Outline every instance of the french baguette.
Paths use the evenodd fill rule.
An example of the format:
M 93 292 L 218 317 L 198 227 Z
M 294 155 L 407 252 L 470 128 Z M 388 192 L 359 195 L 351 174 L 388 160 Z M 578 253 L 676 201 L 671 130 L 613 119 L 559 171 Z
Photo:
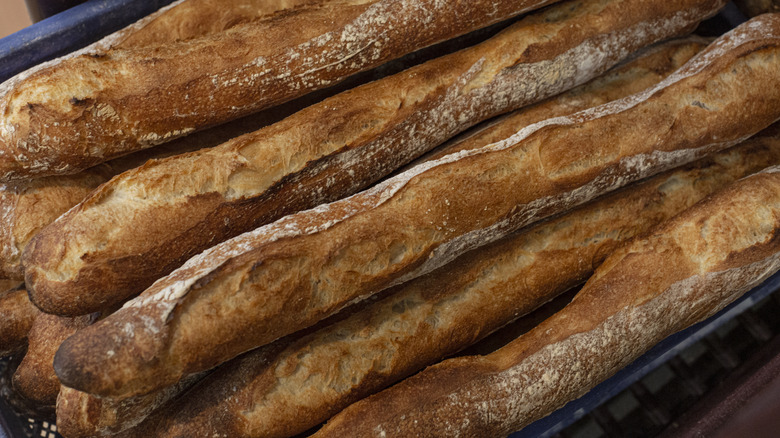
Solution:
M 242 436 L 247 437 L 280 437 L 297 435 L 319 424 L 347 406 L 467 346 L 588 278 L 592 271 L 621 242 L 686 209 L 705 196 L 746 175 L 780 163 L 780 136 L 755 140 L 617 192 L 564 215 L 461 256 L 452 263 L 390 291 L 387 298 L 367 306 L 346 319 L 293 342 L 272 354 L 263 347 L 217 370 L 209 379 L 144 425 L 125 435 L 136 437 Z
M 28 348 L 21 362 L 11 378 L 14 388 L 20 395 L 36 404 L 47 406 L 55 406 L 60 387 L 60 383 L 53 369 L 53 362 L 54 356 L 61 343 L 78 330 L 92 324 L 99 314 L 71 318 L 39 313 L 33 323 L 28 335 Z
M 647 236 L 638 238 L 609 256 L 568 306 L 525 335 L 490 355 L 459 358 L 442 362 L 385 391 L 357 403 L 333 418 L 314 437 L 358 436 L 495 437 L 506 436 L 579 396 L 629 363 L 664 338 L 712 315 L 780 269 L 780 167 L 773 167 L 764 172 L 745 178 L 652 230 Z
M 151 163 L 118 176 L 37 235 L 29 245 L 22 261 L 33 302 L 48 313 L 71 315 L 90 313 L 133 296 L 195 255 L 220 242 L 291 213 L 350 195 L 475 123 L 571 88 L 601 73 L 638 48 L 668 36 L 689 30 L 702 18 L 717 11 L 723 0 L 687 0 L 662 7 L 652 0 L 574 0 L 529 16 L 481 44 L 428 62 L 395 75 L 352 89 L 305 109 L 272 126 L 228 142 L 215 148 Z
M 500 238 L 517 229 L 632 182 L 740 142 L 780 118 L 780 15 L 766 14 L 743 25 L 719 39 L 660 84 L 640 93 L 569 116 L 550 119 L 527 127 L 505 141 L 470 151 L 464 151 L 418 166 L 354 196 L 290 216 L 220 244 L 194 258 L 110 316 L 65 341 L 55 356 L 55 370 L 65 386 L 104 396 L 126 396 L 144 393 L 174 383 L 185 375 L 209 369 L 245 351 L 311 325 L 355 301 L 438 268 L 464 252 Z
M 573 113 L 582 108 L 603 103 L 605 99 L 616 99 L 633 93 L 655 84 L 681 66 L 707 44 L 701 38 L 688 38 L 668 42 L 647 50 L 640 56 L 628 63 L 583 86 L 576 88 L 540 105 L 536 105 L 521 111 L 526 117 L 508 119 L 496 126 L 504 128 L 508 124 L 515 127 L 514 132 L 529 124 L 535 119 L 543 119 L 550 115 L 561 115 Z M 58 428 L 68 438 L 101 435 L 111 432 L 116 433 L 128 427 L 108 420 L 115 418 L 114 406 L 101 402 L 107 399 L 92 396 L 69 388 L 66 392 L 61 392 L 58 408 Z M 263 427 L 246 425 L 256 432 L 284 429 L 291 434 L 299 433 L 327 419 L 326 411 L 334 412 L 334 406 L 346 406 L 342 400 L 323 401 L 330 408 L 314 407 L 304 416 L 299 412 L 279 412 L 271 417 L 274 421 L 263 421 Z M 204 430 L 195 431 L 195 422 L 191 427 L 184 427 L 192 436 L 211 435 Z M 222 381 L 229 381 L 234 390 L 238 386 L 239 378 L 225 377 Z M 216 433 L 225 422 L 213 420 L 212 430 Z M 248 359 L 254 364 L 255 375 L 259 373 L 256 369 L 260 359 Z M 245 379 L 252 376 L 246 369 L 240 373 Z M 390 370 L 386 373 L 390 379 L 399 372 Z M 226 418 L 237 409 L 232 407 L 222 418 Z M 144 431 L 148 435 L 159 435 L 160 431 Z M 338 396 L 354 399 L 352 392 Z M 491 142 L 483 135 L 483 145 Z M 297 400 L 289 400 L 291 410 Z M 218 407 L 217 398 L 210 396 Z M 258 399 L 260 395 L 254 395 L 251 399 Z M 328 334 L 336 329 L 327 329 Z M 262 368 L 273 369 L 271 365 Z M 353 373 L 354 378 L 361 377 Z
M 20 351 L 26 344 L 27 337 L 34 320 L 40 311 L 29 301 L 26 290 L 20 282 L 15 281 L 10 283 L 4 282 L 2 290 L 0 293 L 0 357 L 4 357 Z
M 24 179 L 62 173 L 74 173 L 121 155 L 154 146 L 198 130 L 244 116 L 338 82 L 355 73 L 366 70 L 419 49 L 551 3 L 556 0 L 476 0 L 472 1 L 410 0 L 330 0 L 311 3 L 202 37 L 142 48 L 113 49 L 67 58 L 20 80 L 11 80 L 0 88 L 0 180 Z

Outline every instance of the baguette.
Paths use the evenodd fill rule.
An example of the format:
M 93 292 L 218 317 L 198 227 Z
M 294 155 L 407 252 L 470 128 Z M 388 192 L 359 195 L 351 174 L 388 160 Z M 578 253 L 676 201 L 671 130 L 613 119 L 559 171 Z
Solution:
M 313 437 L 362 436 L 491 437 L 506 436 L 579 396 L 629 363 L 666 337 L 712 315 L 780 269 L 780 167 L 774 167 L 736 183 L 654 229 L 648 236 L 636 239 L 607 258 L 569 305 L 527 334 L 492 354 L 448 360 L 434 366 L 394 387 L 355 404 L 332 419 Z
M 585 280 L 617 244 L 684 210 L 703 197 L 750 173 L 780 163 L 780 137 L 760 138 L 608 196 L 565 215 L 466 254 L 446 266 L 388 292 L 389 297 L 370 305 L 345 319 L 289 344 L 281 351 L 270 354 L 268 349 L 258 349 L 222 368 L 193 391 L 126 436 L 141 437 L 235 436 L 270 437 L 294 436 L 316 426 L 349 405 L 469 345 L 521 315 Z
M 115 178 L 41 232 L 29 243 L 23 262 L 32 301 L 46 312 L 64 315 L 86 314 L 134 296 L 193 256 L 222 241 L 289 214 L 346 196 L 369 184 L 477 122 L 558 93 L 597 75 L 636 49 L 670 35 L 686 31 L 723 4 L 722 0 L 689 0 L 660 8 L 652 0 L 578 0 L 551 7 L 528 17 L 481 44 L 338 95 L 299 112 L 277 124 L 208 150 L 151 163 Z
M 519 129 L 535 118 L 544 118 L 549 114 L 560 115 L 575 112 L 579 108 L 601 104 L 605 98 L 617 98 L 634 93 L 656 83 L 678 68 L 707 44 L 697 37 L 669 42 L 645 51 L 643 55 L 595 80 L 586 85 L 572 90 L 548 102 L 521 111 L 526 117 L 506 120 L 497 126 L 503 127 L 509 123 Z M 83 437 L 118 432 L 125 428 L 104 420 L 114 418 L 113 406 L 98 403 L 103 400 L 69 388 L 68 392 L 61 392 L 58 413 L 59 430 L 69 437 Z M 330 415 L 324 414 L 321 403 L 318 408 L 313 406 L 305 416 L 298 412 L 279 412 L 270 417 L 274 421 L 264 421 L 263 431 L 284 429 L 290 434 L 302 432 L 325 420 Z M 254 374 L 242 370 L 241 375 L 247 377 L 257 375 L 258 355 L 252 355 L 253 359 L 246 358 L 252 363 Z M 234 389 L 240 380 L 225 376 L 221 381 L 229 382 Z M 337 401 L 344 407 L 344 401 L 332 400 L 323 404 L 331 406 L 326 410 L 332 412 Z M 204 430 L 197 432 L 188 428 L 192 436 L 212 435 Z M 212 427 L 215 433 L 224 422 L 214 420 Z M 147 436 L 160 435 L 159 431 L 146 431 Z M 246 425 L 257 433 L 261 427 Z M 351 393 L 339 395 L 353 399 Z M 63 408 L 63 399 L 67 399 L 67 409 Z M 334 329 L 329 328 L 323 332 L 332 333 Z M 387 372 L 389 378 L 398 373 Z M 218 407 L 217 398 L 210 396 Z M 296 400 L 290 400 L 290 410 Z M 93 401 L 88 404 L 83 399 Z M 267 353 L 259 353 L 262 357 Z M 239 408 L 231 408 L 231 412 Z M 228 418 L 228 413 L 222 418 Z M 234 432 L 239 435 L 246 434 Z
M 95 320 L 98 314 L 71 318 L 62 317 L 40 313 L 35 319 L 29 332 L 28 339 L 28 348 L 21 362 L 13 375 L 12 382 L 14 388 L 20 395 L 36 404 L 47 406 L 54 406 L 61 386 L 53 368 L 54 355 L 62 342 L 78 330 L 92 324 Z
M 171 384 L 185 375 L 209 369 L 241 353 L 311 325 L 355 301 L 438 268 L 468 250 L 489 243 L 517 229 L 632 182 L 740 142 L 780 119 L 780 15 L 763 15 L 720 38 L 668 78 L 644 92 L 570 116 L 546 120 L 525 128 L 504 142 L 451 155 L 415 168 L 354 196 L 287 217 L 219 245 L 195 257 L 109 317 L 64 341 L 55 358 L 55 370 L 65 386 L 104 396 L 137 395 Z
M 27 337 L 34 320 L 39 313 L 38 309 L 29 301 L 26 290 L 20 282 L 14 282 L 10 284 L 4 282 L 2 292 L 0 292 L 0 357 L 4 357 L 20 351 L 26 344 Z
M 429 45 L 451 38 L 551 3 L 556 0 L 482 0 L 466 1 L 416 0 L 332 0 L 302 5 L 286 12 L 232 27 L 220 33 L 157 46 L 91 52 L 87 55 L 69 57 L 21 80 L 12 80 L 0 88 L 0 180 L 24 179 L 62 173 L 74 173 L 132 151 L 148 148 L 204 128 L 232 120 L 336 83 L 350 76 Z

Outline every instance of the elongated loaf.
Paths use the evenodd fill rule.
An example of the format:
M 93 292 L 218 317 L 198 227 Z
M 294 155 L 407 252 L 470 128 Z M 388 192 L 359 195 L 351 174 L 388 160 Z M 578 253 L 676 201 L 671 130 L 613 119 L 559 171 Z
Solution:
M 548 102 L 522 110 L 526 118 L 508 119 L 497 125 L 505 129 L 507 124 L 515 126 L 515 131 L 529 124 L 529 120 L 550 115 L 563 115 L 584 107 L 599 105 L 606 97 L 619 98 L 655 84 L 682 65 L 706 45 L 700 38 L 687 38 L 666 43 L 648 50 L 640 57 L 610 72 L 586 85 L 567 92 Z M 114 417 L 113 406 L 109 404 L 97 405 L 103 399 L 72 390 L 65 393 L 61 392 L 58 408 L 59 430 L 68 437 L 89 436 L 119 431 L 124 428 L 105 420 Z M 328 418 L 328 412 L 335 412 L 340 404 L 344 408 L 343 397 L 351 400 L 365 389 L 354 392 L 348 386 L 330 400 L 322 400 L 316 403 L 309 400 L 310 407 L 305 414 L 300 410 L 293 409 L 301 400 L 285 398 L 289 411 L 277 412 L 271 416 L 256 414 L 252 418 L 263 418 L 260 426 L 247 423 L 246 428 L 262 435 L 285 429 L 290 435 L 302 432 Z M 223 406 L 217 397 L 209 396 L 216 408 L 214 414 L 225 409 L 227 413 L 221 414 L 226 421 L 219 421 L 204 412 L 197 416 L 215 432 L 225 431 L 228 417 L 235 415 L 240 408 L 229 403 Z M 211 435 L 204 429 L 198 431 L 197 423 L 177 417 L 177 428 L 182 434 L 185 429 L 194 436 Z M 253 382 L 263 378 L 257 368 L 264 360 L 246 358 L 253 368 L 248 369 L 240 365 L 242 379 L 253 377 Z M 236 392 L 240 378 L 227 376 L 220 381 L 229 382 Z M 352 386 L 362 387 L 363 375 L 357 373 L 357 367 L 351 376 L 356 379 Z M 389 380 L 403 372 L 395 369 L 389 369 L 384 373 Z M 263 391 L 254 390 L 249 400 L 257 400 L 263 397 Z M 326 337 L 335 330 L 340 331 L 334 327 L 324 330 L 317 338 Z M 308 362 L 314 361 L 322 354 L 311 351 Z M 269 363 L 260 367 L 267 373 L 276 366 Z M 142 433 L 150 435 L 160 435 L 161 431 L 149 431 L 147 426 Z M 359 317 L 360 321 L 377 320 L 375 309 L 373 318 Z M 267 409 L 273 410 L 277 403 L 267 402 Z M 308 340 L 296 343 L 305 346 L 313 342 Z M 425 355 L 417 358 L 425 365 Z M 288 350 L 284 355 L 290 357 L 295 355 Z M 63 408 L 63 399 L 67 399 L 67 409 Z M 88 398 L 92 403 L 83 402 L 82 398 Z M 267 352 L 258 354 L 267 359 Z M 166 433 L 172 428 L 166 423 Z M 356 323 L 346 323 L 348 327 Z M 345 370 L 353 370 L 348 365 Z M 432 352 L 435 357 L 440 353 Z M 247 434 L 234 431 L 239 435 Z M 170 416 L 167 410 L 164 416 Z M 255 378 L 250 370 L 254 370 Z M 252 386 L 244 386 L 249 390 Z M 483 145 L 489 143 L 486 139 Z
M 234 119 L 338 82 L 349 76 L 434 43 L 457 36 L 550 3 L 555 0 L 477 0 L 473 1 L 407 0 L 332 0 L 305 4 L 282 13 L 229 28 L 223 32 L 147 48 L 113 49 L 68 58 L 21 80 L 12 80 L 0 88 L 0 181 L 76 172 L 123 154 L 153 146 L 200 129 Z
M 10 284 L 6 283 L 2 285 L 2 292 L 0 292 L 0 357 L 5 357 L 21 350 L 26 344 L 27 337 L 34 320 L 40 312 L 28 299 L 27 292 L 21 283 L 15 281 Z
M 238 436 L 267 437 L 294 436 L 316 426 L 349 405 L 465 347 L 588 278 L 592 271 L 621 242 L 686 209 L 707 195 L 744 176 L 780 162 L 780 137 L 758 139 L 618 192 L 555 219 L 466 254 L 442 268 L 390 291 L 390 296 L 359 311 L 352 316 L 292 343 L 277 354 L 260 349 L 219 370 L 199 387 L 129 435 L 137 437 Z
M 568 306 L 527 334 L 492 354 L 448 360 L 432 367 L 398 385 L 354 405 L 332 419 L 315 437 L 358 436 L 495 437 L 506 436 L 579 396 L 629 363 L 664 338 L 712 315 L 780 268 L 780 168 L 775 167 L 738 182 L 656 228 L 646 237 L 638 238 L 609 257 Z
M 720 38 L 660 84 L 641 93 L 566 117 L 551 119 L 527 127 L 506 141 L 455 154 L 418 166 L 355 196 L 290 216 L 219 245 L 194 258 L 110 316 L 65 341 L 55 357 L 55 368 L 64 385 L 99 395 L 139 394 L 173 383 L 184 375 L 209 369 L 242 352 L 315 323 L 349 303 L 438 268 L 464 252 L 498 239 L 521 227 L 637 180 L 739 142 L 780 119 L 780 15 L 763 15 Z
M 29 332 L 28 339 L 28 347 L 23 359 L 14 373 L 12 381 L 15 390 L 25 398 L 37 404 L 48 406 L 55 406 L 60 387 L 60 383 L 53 369 L 53 359 L 56 352 L 62 342 L 78 330 L 92 324 L 96 319 L 98 315 L 89 315 L 73 318 L 62 317 L 40 313 L 35 319 Z
M 660 8 L 651 0 L 579 0 L 554 6 L 526 18 L 486 42 L 340 94 L 301 111 L 276 124 L 209 150 L 151 163 L 115 178 L 35 237 L 24 257 L 26 279 L 34 303 L 49 313 L 68 315 L 85 314 L 135 295 L 191 257 L 220 242 L 288 214 L 346 196 L 376 180 L 477 122 L 550 96 L 594 77 L 639 47 L 673 34 L 683 32 L 723 4 L 721 0 L 689 0 Z

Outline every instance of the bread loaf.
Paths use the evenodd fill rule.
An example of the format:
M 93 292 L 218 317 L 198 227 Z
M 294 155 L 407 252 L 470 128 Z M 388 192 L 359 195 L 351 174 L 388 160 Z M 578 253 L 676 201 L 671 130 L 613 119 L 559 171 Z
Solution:
M 421 48 L 468 32 L 550 3 L 555 0 L 502 1 L 498 0 L 452 1 L 428 0 L 332 0 L 305 4 L 283 13 L 232 27 L 220 33 L 146 48 L 114 49 L 67 58 L 22 80 L 12 80 L 0 88 L 0 181 L 76 172 L 120 155 L 159 144 L 201 129 L 234 119 L 336 83 L 355 73 L 368 69 Z
M 775 167 L 736 183 L 656 228 L 646 236 L 638 238 L 608 257 L 569 305 L 530 332 L 491 355 L 460 358 L 442 362 L 391 388 L 354 405 L 332 419 L 315 437 L 359 436 L 494 437 L 506 436 L 579 396 L 629 363 L 664 338 L 712 315 L 780 269 L 780 168 Z
M 35 319 L 29 332 L 28 339 L 28 347 L 24 357 L 13 375 L 12 382 L 16 391 L 25 398 L 37 404 L 48 406 L 54 406 L 61 386 L 53 368 L 53 359 L 56 352 L 62 342 L 78 330 L 93 323 L 98 315 L 90 315 L 73 318 L 69 318 L 40 313 Z
M 27 336 L 34 320 L 39 313 L 38 309 L 29 301 L 26 290 L 20 282 L 14 282 L 10 284 L 5 283 L 0 294 L 0 357 L 5 357 L 21 350 L 26 344 Z
M 684 210 L 703 197 L 748 174 L 780 162 L 780 137 L 758 139 L 618 192 L 559 217 L 466 254 L 442 268 L 390 291 L 389 296 L 343 320 L 295 341 L 279 352 L 258 349 L 222 368 L 186 396 L 128 435 L 139 437 L 234 436 L 271 437 L 294 436 L 316 426 L 351 403 L 373 393 L 461 349 L 586 279 L 617 244 Z
M 220 244 L 194 258 L 110 316 L 65 341 L 55 357 L 55 368 L 64 385 L 103 396 L 140 394 L 173 383 L 184 375 L 209 369 L 238 354 L 315 323 L 351 303 L 393 285 L 420 276 L 453 260 L 457 255 L 500 238 L 514 230 L 632 182 L 739 142 L 780 119 L 780 15 L 763 15 L 720 38 L 668 78 L 644 92 L 576 114 L 533 124 L 503 142 L 454 154 L 416 167 L 352 197 L 290 216 Z
M 222 241 L 288 214 L 351 194 L 472 125 L 493 116 L 539 100 L 586 81 L 644 45 L 688 29 L 722 5 L 722 0 L 688 0 L 660 7 L 652 0 L 575 0 L 533 14 L 480 45 L 426 63 L 390 77 L 345 92 L 303 110 L 277 124 L 208 150 L 151 163 L 115 178 L 40 233 L 30 245 L 24 260 L 27 282 L 33 301 L 46 312 L 67 315 L 88 313 L 133 296 L 198 253 Z
M 610 98 L 618 98 L 643 89 L 658 82 L 683 64 L 706 44 L 696 37 L 668 42 L 646 51 L 643 55 L 595 80 L 588 84 L 565 93 L 547 102 L 521 111 L 526 117 L 505 120 L 495 127 L 505 128 L 510 125 L 515 127 L 515 131 L 538 119 L 551 115 L 564 115 L 585 107 L 597 105 Z M 117 432 L 124 429 L 105 420 L 114 417 L 114 406 L 99 402 L 106 400 L 73 390 L 61 393 L 58 408 L 59 430 L 70 438 Z M 326 412 L 335 412 L 339 406 L 345 407 L 344 398 L 351 400 L 362 391 L 355 393 L 346 387 L 336 399 L 324 400 L 314 403 L 312 398 L 307 397 L 309 409 L 305 414 L 300 410 L 292 410 L 301 402 L 297 399 L 287 400 L 289 411 L 276 412 L 272 415 L 252 415 L 265 420 L 247 424 L 243 432 L 236 430 L 233 435 L 246 435 L 250 428 L 255 436 L 283 430 L 290 434 L 302 432 L 324 420 L 329 416 Z M 224 421 L 202 412 L 198 416 L 199 422 L 177 418 L 177 430 L 183 434 L 185 430 L 192 436 L 211 435 L 206 429 L 215 432 L 224 431 L 227 418 L 236 415 L 241 408 L 214 396 L 212 390 L 200 390 L 208 393 L 216 412 L 228 411 L 220 416 Z M 239 366 L 241 378 L 234 372 L 217 379 L 226 383 L 236 391 L 241 381 L 251 378 L 255 381 L 262 380 L 261 371 L 270 372 L 279 361 L 278 355 L 267 358 L 267 351 L 246 359 L 247 364 Z M 159 436 L 162 430 L 150 431 L 148 426 L 133 433 L 151 436 Z M 334 327 L 322 331 L 316 338 L 328 337 L 327 333 L 343 330 Z M 254 390 L 249 400 L 257 400 L 263 397 L 263 391 Z M 376 320 L 377 310 L 372 310 L 373 317 L 356 317 L 361 321 Z M 391 379 L 400 373 L 396 370 L 386 370 L 387 377 Z M 353 372 L 352 377 L 358 379 L 354 386 L 363 381 L 363 376 Z M 267 409 L 273 410 L 277 403 L 267 402 Z M 320 356 L 312 351 L 309 357 L 314 361 Z M 313 343 L 308 340 L 297 342 L 298 346 Z M 425 355 L 415 358 L 426 364 Z M 289 350 L 283 355 L 290 357 L 296 355 Z M 272 362 L 267 364 L 257 357 L 263 357 Z M 169 410 L 161 414 L 166 418 L 171 415 Z M 211 425 L 199 430 L 200 423 Z M 171 426 L 165 426 L 166 432 L 170 434 Z M 354 326 L 355 322 L 338 325 Z M 484 144 L 490 143 L 483 135 Z M 68 409 L 63 408 L 66 398 Z M 432 352 L 433 357 L 441 353 Z

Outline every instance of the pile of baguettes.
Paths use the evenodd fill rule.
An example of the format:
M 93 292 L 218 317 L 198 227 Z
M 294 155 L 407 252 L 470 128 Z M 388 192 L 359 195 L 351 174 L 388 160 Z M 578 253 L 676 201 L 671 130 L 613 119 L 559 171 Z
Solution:
M 83 50 L 29 70 L 0 85 L 0 273 L 10 281 L 0 299 L 0 355 L 24 355 L 0 394 L 43 415 L 54 413 L 63 436 L 278 437 L 299 435 L 327 421 L 313 436 L 503 436 L 523 427 L 590 389 L 667 336 L 709 316 L 780 269 L 780 126 L 780 45 L 780 14 L 762 14 L 715 40 L 686 35 L 724 6 L 726 0 L 228 0 L 181 0 Z M 491 353 L 443 360 L 587 280 L 570 304 Z

